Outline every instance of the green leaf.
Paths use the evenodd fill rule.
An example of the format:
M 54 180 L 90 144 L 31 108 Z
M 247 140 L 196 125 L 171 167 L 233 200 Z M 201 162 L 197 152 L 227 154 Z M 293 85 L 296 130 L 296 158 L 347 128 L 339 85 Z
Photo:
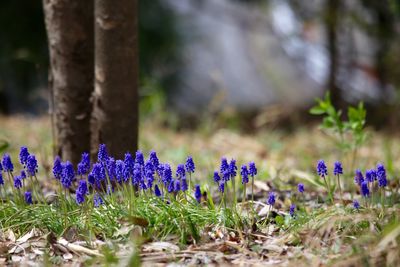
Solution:
M 325 113 L 325 110 L 319 106 L 316 106 L 314 107 L 309 110 L 310 114 L 317 115 L 321 115 Z

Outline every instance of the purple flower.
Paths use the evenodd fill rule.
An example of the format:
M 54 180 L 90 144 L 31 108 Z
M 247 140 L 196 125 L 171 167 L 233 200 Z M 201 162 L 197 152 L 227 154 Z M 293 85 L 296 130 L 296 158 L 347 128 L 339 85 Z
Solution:
M 181 178 L 185 176 L 185 168 L 183 164 L 178 164 L 176 172 L 176 177 Z
M 367 181 L 363 181 L 361 184 L 361 193 L 363 197 L 369 197 L 370 193 L 368 186 L 368 182 Z
M 108 158 L 108 154 L 107 149 L 105 144 L 101 144 L 99 145 L 98 156 L 98 161 L 102 162 L 106 162 L 106 161 Z
M 214 182 L 218 183 L 221 179 L 221 177 L 219 175 L 218 171 L 214 171 L 214 175 L 213 176 Z
M 3 171 L 3 167 L 0 161 L 0 172 Z
M 234 159 L 232 159 L 229 164 L 229 170 L 230 176 L 231 178 L 236 177 L 237 173 L 237 171 L 236 160 Z
M 219 191 L 219 192 L 224 193 L 225 186 L 225 182 L 223 181 L 221 181 L 219 185 L 219 189 L 218 187 Z
M 99 207 L 99 206 L 104 204 L 103 200 L 99 194 L 97 193 L 96 192 L 93 198 L 94 204 L 95 207 Z
M 21 170 L 21 174 L 20 175 L 21 179 L 25 179 L 27 177 L 25 171 L 23 170 Z
M 145 176 L 147 180 L 147 182 L 148 188 L 152 188 L 154 180 L 154 172 L 150 170 L 148 170 L 145 174 Z
M 62 169 L 61 182 L 65 189 L 66 188 L 70 188 L 70 187 L 75 176 L 73 165 L 68 161 L 62 164 Z
M 84 202 L 85 200 L 85 196 L 82 194 L 78 192 L 76 194 L 76 202 L 78 205 Z
M 14 179 L 14 186 L 17 190 L 18 189 L 22 187 L 22 180 L 20 176 L 15 176 Z
M 242 184 L 247 184 L 249 181 L 248 175 L 249 173 L 246 165 L 242 165 L 241 168 Z
M 185 164 L 186 171 L 189 173 L 194 173 L 195 169 L 195 166 L 192 156 L 188 156 L 188 157 Z
M 26 162 L 29 155 L 28 148 L 24 146 L 23 145 L 20 149 L 19 158 L 20 162 L 24 167 L 26 164 Z
M 383 187 L 387 186 L 387 181 L 386 172 L 385 168 L 383 164 L 378 164 L 377 167 L 377 175 L 378 185 L 379 187 Z
M 122 182 L 124 178 L 124 162 L 121 160 L 117 160 L 116 162 L 115 171 L 116 175 L 116 179 L 118 183 L 122 183 Z
M 267 204 L 271 206 L 273 206 L 275 203 L 275 194 L 272 192 L 270 192 L 268 196 Z
M 80 180 L 79 183 L 77 190 L 77 193 L 79 193 L 83 195 L 86 195 L 88 193 L 88 189 L 87 185 L 86 180 Z
M 85 175 L 89 173 L 90 169 L 90 157 L 88 153 L 86 152 L 84 153 L 83 153 L 81 157 L 81 161 L 78 163 L 77 168 L 77 174 L 80 175 Z
M 113 157 L 109 157 L 106 162 L 106 165 L 107 171 L 110 181 L 114 181 L 112 180 L 116 179 L 116 162 L 114 158 Z
M 353 200 L 353 205 L 354 209 L 357 209 L 357 211 L 360 207 L 360 205 L 358 201 L 357 200 Z
M 155 167 L 152 162 L 151 160 L 147 160 L 144 166 L 144 169 L 145 173 L 150 172 L 152 172 L 154 175 L 155 171 Z
M 149 159 L 152 163 L 156 170 L 158 168 L 159 164 L 159 160 L 155 151 L 153 150 L 150 152 Z
M 179 180 L 175 180 L 174 190 L 175 192 L 179 192 L 181 189 L 180 185 L 180 181 Z
M 4 171 L 9 172 L 13 172 L 14 168 L 13 164 L 9 155 L 10 154 L 4 154 L 2 161 L 2 165 L 4 169 Z
M 293 217 L 295 216 L 296 205 L 295 204 L 291 204 L 289 211 L 290 216 Z
M 221 174 L 225 173 L 225 171 L 229 171 L 229 166 L 226 158 L 224 157 L 222 158 L 221 159 L 221 163 L 220 170 Z
M 196 200 L 197 200 L 198 203 L 200 203 L 201 199 L 201 193 L 200 186 L 201 185 L 197 184 L 195 186 L 195 191 L 194 195 Z
M 145 187 L 144 183 L 144 179 L 143 179 L 141 171 L 140 166 L 139 164 L 135 164 L 135 167 L 133 171 L 132 184 L 135 185 L 140 185 L 141 187 L 141 189 L 146 189 L 142 187 Z
M 125 170 L 127 177 L 132 176 L 135 163 L 135 162 L 131 154 L 129 152 L 125 154 L 124 162 L 125 166 Z
M 186 177 L 183 177 L 181 180 L 181 190 L 184 192 L 188 190 L 188 186 Z
M 343 174 L 343 170 L 341 162 L 337 161 L 334 164 L 334 169 L 333 174 L 337 176 L 338 175 Z
M 230 171 L 229 170 L 225 170 L 222 174 L 222 177 L 225 182 L 229 181 L 231 177 L 230 175 Z
M 36 159 L 34 155 L 32 154 L 30 155 L 29 155 L 26 161 L 26 169 L 29 176 L 35 176 L 38 170 L 38 164 Z
M 102 164 L 100 163 L 94 163 L 93 166 L 92 170 L 90 174 L 93 176 L 97 185 L 100 185 L 101 182 L 106 179 L 106 175 L 105 170 Z
M 135 164 L 139 164 L 140 166 L 144 166 L 144 157 L 142 151 L 138 150 L 137 152 L 136 150 L 135 163 Z
M 0 170 L 0 185 L 4 185 L 4 181 L 3 176 Z
M 249 162 L 249 175 L 255 177 L 253 176 L 257 175 L 257 169 L 255 164 L 252 160 L 252 162 Z
M 56 156 L 54 162 L 53 169 L 52 169 L 54 177 L 58 180 L 62 179 L 61 178 L 62 172 L 62 165 L 61 160 L 59 156 Z
M 32 199 L 32 195 L 30 191 L 26 191 L 24 194 L 24 198 L 26 203 L 29 205 L 31 205 L 33 203 Z
M 326 165 L 324 161 L 325 160 L 319 160 L 317 164 L 317 172 L 320 177 L 324 177 L 328 174 Z
M 154 192 L 157 197 L 160 197 L 161 196 L 161 192 L 157 184 L 155 186 Z
M 365 174 L 366 179 L 369 183 L 373 183 L 376 179 L 376 177 L 377 175 L 375 170 L 373 169 L 369 170 L 367 170 Z
M 168 164 L 164 164 L 163 167 L 162 180 L 162 181 L 166 187 L 171 181 L 172 179 L 172 170 L 170 165 Z
M 303 193 L 305 189 L 304 188 L 304 184 L 303 183 L 299 183 L 297 187 L 298 187 L 298 191 L 299 193 Z
M 364 178 L 362 173 L 361 170 L 357 169 L 355 172 L 355 176 L 354 179 L 355 183 L 359 185 L 360 187 L 363 182 L 364 182 Z
M 171 180 L 168 185 L 167 189 L 168 193 L 170 193 L 174 192 L 174 187 L 175 183 L 174 179 L 171 179 Z

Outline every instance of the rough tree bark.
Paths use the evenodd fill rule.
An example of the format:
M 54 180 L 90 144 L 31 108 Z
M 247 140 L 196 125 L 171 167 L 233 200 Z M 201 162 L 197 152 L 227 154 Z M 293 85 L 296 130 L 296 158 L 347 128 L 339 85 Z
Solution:
M 138 127 L 138 40 L 137 17 L 137 0 L 95 0 L 95 87 L 92 132 L 92 149 L 96 150 L 99 143 L 105 143 L 109 151 L 113 156 L 122 157 L 127 150 L 133 151 L 137 149 Z
M 43 0 L 46 27 L 48 36 L 50 59 L 49 84 L 53 99 L 51 99 L 52 105 L 52 114 L 54 119 L 55 125 L 56 152 L 64 159 L 71 160 L 74 164 L 79 161 L 81 153 L 90 150 L 90 120 L 92 107 L 90 101 L 94 86 L 94 72 L 93 68 L 94 60 L 94 10 L 93 1 L 71 0 Z

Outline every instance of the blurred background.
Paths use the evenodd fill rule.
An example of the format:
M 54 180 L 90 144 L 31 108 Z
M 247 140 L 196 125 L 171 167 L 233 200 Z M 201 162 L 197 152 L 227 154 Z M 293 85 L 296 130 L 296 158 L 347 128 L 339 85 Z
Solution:
M 350 1 L 316 0 L 152 0 L 140 2 L 139 22 L 140 32 L 140 75 L 141 119 L 156 118 L 159 122 L 179 128 L 195 127 L 199 121 L 206 121 L 218 126 L 239 126 L 245 129 L 256 129 L 264 127 L 286 127 L 300 122 L 309 121 L 307 110 L 314 102 L 314 98 L 323 96 L 325 90 L 330 89 L 334 103 L 340 107 L 363 100 L 368 108 L 368 122 L 377 127 L 395 127 L 398 117 L 400 78 L 400 45 L 399 30 L 400 2 L 393 0 L 358 0 Z M 48 113 L 48 48 L 41 1 L 1 0 L 0 7 L 0 111 L 3 115 L 17 114 L 41 115 Z

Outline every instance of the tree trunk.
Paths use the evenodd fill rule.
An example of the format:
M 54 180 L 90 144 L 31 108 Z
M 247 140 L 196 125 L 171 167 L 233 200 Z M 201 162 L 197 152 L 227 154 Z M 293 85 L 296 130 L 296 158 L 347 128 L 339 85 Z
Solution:
M 94 85 L 94 72 L 93 68 L 94 58 L 94 24 L 93 26 L 94 12 L 93 1 L 79 0 L 43 0 L 46 26 L 48 37 L 50 57 L 49 86 L 52 91 L 52 115 L 54 119 L 55 129 L 56 148 L 57 152 L 65 160 L 70 160 L 75 164 L 79 161 L 81 153 L 90 149 L 90 120 L 92 108 L 90 101 Z
M 114 156 L 121 158 L 127 150 L 133 151 L 137 149 L 138 129 L 138 42 L 137 15 L 137 0 L 95 0 L 95 88 L 92 133 L 92 149 L 97 150 L 98 143 L 105 143 L 110 153 Z
M 328 89 L 330 90 L 332 103 L 337 107 L 343 107 L 341 92 L 336 82 L 337 75 L 339 66 L 339 56 L 337 44 L 337 35 L 338 20 L 340 4 L 340 0 L 327 0 L 326 5 L 326 12 L 325 17 L 326 21 L 326 25 L 327 43 L 330 63 L 327 84 Z

